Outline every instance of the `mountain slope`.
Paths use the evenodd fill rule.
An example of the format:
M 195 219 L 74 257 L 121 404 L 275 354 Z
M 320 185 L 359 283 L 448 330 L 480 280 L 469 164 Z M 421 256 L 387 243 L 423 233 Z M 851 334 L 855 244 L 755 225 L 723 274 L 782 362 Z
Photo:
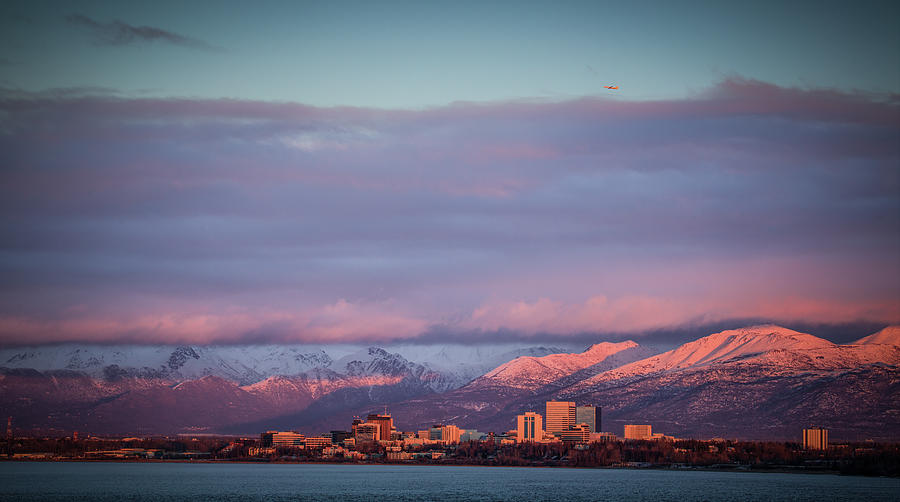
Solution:
M 660 372 L 712 365 L 733 359 L 737 359 L 777 350 L 789 351 L 836 347 L 836 345 L 826 340 L 810 335 L 773 325 L 760 325 L 712 334 L 692 342 L 686 343 L 675 349 L 605 372 L 577 385 L 588 386 L 597 381 L 623 378 Z
M 651 423 L 657 431 L 684 437 L 720 436 L 763 439 L 797 439 L 801 428 L 813 424 L 828 426 L 836 439 L 900 439 L 900 345 L 892 344 L 897 331 L 884 330 L 850 345 L 838 345 L 811 335 L 768 324 L 712 334 L 649 358 L 647 349 L 630 342 L 596 344 L 583 352 L 543 354 L 542 349 L 499 365 L 458 389 L 455 377 L 391 351 L 374 347 L 319 354 L 309 350 L 255 352 L 244 367 L 260 374 L 267 368 L 296 368 L 325 363 L 292 375 L 272 375 L 250 382 L 208 374 L 189 379 L 179 375 L 202 373 L 215 366 L 213 356 L 221 358 L 235 374 L 250 375 L 211 347 L 140 348 L 154 357 L 137 357 L 127 349 L 101 353 L 45 350 L 76 369 L 0 368 L 0 416 L 12 415 L 17 428 L 107 434 L 141 434 L 197 431 L 251 434 L 269 428 L 290 428 L 313 434 L 347 427 L 352 417 L 388 407 L 400 429 L 411 431 L 436 422 L 453 423 L 461 427 L 500 432 L 513 428 L 515 415 L 528 411 L 543 412 L 545 400 L 562 399 L 602 406 L 604 429 L 621 435 L 624 423 Z M 49 360 L 20 349 L 5 359 L 13 366 Z M 452 366 L 451 355 L 474 353 L 460 348 L 458 352 L 443 351 L 443 366 Z M 480 365 L 496 356 L 499 350 L 478 360 Z M 136 361 L 152 363 L 143 367 L 127 366 Z
M 535 390 L 581 370 L 593 367 L 599 372 L 603 370 L 596 365 L 608 361 L 607 367 L 616 367 L 639 358 L 647 352 L 639 350 L 639 345 L 632 341 L 616 343 L 603 342 L 593 345 L 583 352 L 576 353 L 553 354 L 540 357 L 520 357 L 504 364 L 487 373 L 475 381 L 469 386 L 506 386 L 511 388 Z
M 506 385 L 485 377 L 449 393 L 414 399 L 394 406 L 400 423 L 409 418 L 413 427 L 433 421 L 456 421 L 461 426 L 501 432 L 513 427 L 515 415 L 528 411 L 542 412 L 546 400 L 561 399 L 602 406 L 604 429 L 621 435 L 623 423 L 653 423 L 656 430 L 685 437 L 708 437 L 719 436 L 764 439 L 797 439 L 800 429 L 811 424 L 825 425 L 841 438 L 900 438 L 900 347 L 882 344 L 864 345 L 837 345 L 817 337 L 769 324 L 716 333 L 658 355 L 593 374 L 573 374 L 575 381 L 563 379 L 540 387 Z M 484 376 L 504 375 L 512 362 Z M 525 367 L 540 372 L 544 367 L 530 364 Z M 532 382 L 541 381 L 540 375 L 524 377 Z
M 894 325 L 885 328 L 876 333 L 862 338 L 852 343 L 856 345 L 885 344 L 886 345 L 900 345 L 900 326 Z

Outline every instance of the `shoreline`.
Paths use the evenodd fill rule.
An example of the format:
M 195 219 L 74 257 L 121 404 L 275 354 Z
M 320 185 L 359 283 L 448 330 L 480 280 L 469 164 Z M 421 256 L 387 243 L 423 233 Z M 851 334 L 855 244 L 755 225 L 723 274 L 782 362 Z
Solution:
M 353 461 L 338 462 L 334 461 L 265 460 L 193 459 L 91 459 L 69 458 L 48 459 L 36 458 L 22 458 L 16 459 L 0 458 L 0 463 L 105 463 L 138 464 L 232 464 L 263 465 L 347 465 L 370 466 L 407 466 L 452 467 L 514 468 L 533 469 L 573 469 L 596 470 L 630 470 L 700 472 L 727 472 L 773 474 L 796 474 L 829 475 L 861 477 L 890 477 L 888 476 L 868 476 L 861 474 L 845 474 L 833 469 L 811 468 L 801 466 L 791 467 L 785 466 L 757 467 L 741 464 L 714 466 L 668 465 L 628 466 L 581 466 L 559 465 L 500 465 L 465 463 L 431 462 L 387 462 Z

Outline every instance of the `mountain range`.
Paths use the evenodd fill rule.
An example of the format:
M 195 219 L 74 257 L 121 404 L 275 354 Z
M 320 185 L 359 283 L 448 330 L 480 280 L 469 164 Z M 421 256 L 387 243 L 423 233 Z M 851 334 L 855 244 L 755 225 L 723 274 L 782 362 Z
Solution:
M 630 341 L 597 343 L 580 352 L 558 347 L 496 346 L 412 346 L 392 348 L 339 346 L 160 347 L 63 345 L 0 350 L 0 416 L 11 415 L 19 429 L 52 432 L 80 431 L 97 434 L 141 434 L 189 432 L 254 434 L 267 429 L 297 429 L 311 434 L 347 428 L 353 416 L 388 408 L 403 431 L 443 422 L 484 431 L 506 431 L 514 426 L 515 415 L 528 411 L 542 412 L 546 400 L 559 399 L 603 407 L 603 429 L 621 435 L 624 423 L 649 423 L 658 431 L 681 437 L 736 437 L 752 439 L 797 439 L 803 426 L 822 425 L 832 430 L 833 439 L 900 439 L 900 328 L 893 326 L 849 344 L 839 344 L 772 324 L 718 332 L 664 352 Z

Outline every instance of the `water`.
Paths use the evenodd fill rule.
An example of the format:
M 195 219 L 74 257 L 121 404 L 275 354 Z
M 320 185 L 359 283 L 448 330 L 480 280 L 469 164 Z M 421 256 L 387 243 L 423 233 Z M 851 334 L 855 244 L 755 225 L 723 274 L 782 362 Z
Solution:
M 329 501 L 396 500 L 485 501 L 627 500 L 679 501 L 747 501 L 900 500 L 900 480 L 816 474 L 794 474 L 644 470 L 390 465 L 269 464 L 50 462 L 1 462 L 0 467 L 0 500 L 131 501 L 248 501 L 324 500 Z

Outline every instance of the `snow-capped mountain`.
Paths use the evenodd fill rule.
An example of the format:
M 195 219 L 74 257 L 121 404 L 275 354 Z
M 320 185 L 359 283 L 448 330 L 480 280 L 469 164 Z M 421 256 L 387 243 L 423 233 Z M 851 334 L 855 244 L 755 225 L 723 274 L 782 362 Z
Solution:
M 528 389 L 538 389 L 582 370 L 590 368 L 597 373 L 648 356 L 648 349 L 644 349 L 631 340 L 618 343 L 601 342 L 593 345 L 583 352 L 552 354 L 540 357 L 522 356 L 497 367 L 476 380 L 472 385 L 502 385 L 513 388 Z
M 36 369 L 40 371 L 55 370 L 69 370 L 81 372 L 96 378 L 105 378 L 111 375 L 166 379 L 176 382 L 213 375 L 243 384 L 251 384 L 272 375 L 296 375 L 313 368 L 327 368 L 333 363 L 332 358 L 319 347 L 266 345 L 256 346 L 117 346 L 64 344 L 52 346 L 16 348 L 0 350 L 0 367 Z
M 900 438 L 900 347 L 886 344 L 838 345 L 815 336 L 772 325 L 763 325 L 716 333 L 671 350 L 612 368 L 590 366 L 546 384 L 552 377 L 541 378 L 548 366 L 527 358 L 502 365 L 470 384 L 447 393 L 419 397 L 392 407 L 398 416 L 410 417 L 413 424 L 450 421 L 481 430 L 503 431 L 512 427 L 516 415 L 529 410 L 542 413 L 547 400 L 559 399 L 603 406 L 604 429 L 621 435 L 623 423 L 652 423 L 655 430 L 686 437 L 797 438 L 801 428 L 814 424 L 829 426 L 839 438 Z M 546 359 L 567 361 L 577 367 L 573 354 L 559 354 Z
M 349 345 L 316 346 L 312 345 L 192 346 L 120 346 L 63 344 L 50 346 L 12 348 L 0 350 L 0 367 L 30 369 L 41 371 L 64 370 L 78 371 L 95 378 L 130 377 L 160 379 L 179 382 L 211 375 L 234 381 L 241 385 L 250 385 L 274 376 L 297 376 L 314 369 L 330 369 L 336 372 L 349 374 L 406 371 L 408 365 L 417 366 L 410 371 L 422 373 L 431 372 L 432 388 L 437 391 L 460 387 L 490 369 L 521 355 L 541 356 L 566 350 L 554 347 L 534 347 L 505 344 L 468 346 L 452 344 L 432 346 L 403 345 L 380 347 L 365 347 Z M 391 354 L 404 360 L 392 359 Z
M 0 416 L 11 415 L 19 428 L 104 433 L 166 433 L 186 431 L 252 433 L 269 428 L 289 428 L 315 433 L 346 427 L 351 417 L 388 407 L 400 429 L 411 430 L 439 421 L 482 430 L 504 431 L 512 427 L 515 415 L 527 411 L 542 412 L 546 400 L 561 399 L 602 406 L 604 429 L 620 435 L 623 423 L 650 423 L 659 431 L 685 437 L 797 438 L 801 428 L 812 424 L 828 426 L 835 438 L 900 438 L 900 347 L 897 327 L 888 328 L 851 344 L 839 345 L 814 336 L 769 324 L 719 332 L 658 354 L 633 342 L 598 343 L 581 352 L 541 347 L 481 346 L 314 347 L 310 346 L 200 347 L 134 347 L 64 346 L 0 350 Z M 461 376 L 487 365 L 482 375 L 471 380 Z
M 900 345 L 900 326 L 889 326 L 873 334 L 862 338 L 852 343 L 855 345 L 868 345 L 872 344 L 895 345 L 895 346 Z
M 560 391 L 557 396 L 565 399 L 603 402 L 608 417 L 621 423 L 638 420 L 660 424 L 672 433 L 713 436 L 738 435 L 745 437 L 793 437 L 802 427 L 814 424 L 825 425 L 846 437 L 899 436 L 900 429 L 900 346 L 884 344 L 838 345 L 811 335 L 772 325 L 763 325 L 717 333 L 683 345 L 671 351 L 600 373 Z
M 296 427 L 294 420 L 308 421 L 310 416 L 401 400 L 460 387 L 482 372 L 520 354 L 544 355 L 558 349 L 503 344 L 483 346 L 399 346 L 402 351 L 433 361 L 413 362 L 399 353 L 379 347 L 279 345 L 239 346 L 129 346 L 63 345 L 0 350 L 0 412 L 15 416 L 18 423 L 30 423 L 47 428 L 98 428 L 109 431 L 160 432 L 186 429 L 204 430 L 257 423 L 263 427 L 274 418 L 285 415 L 288 427 Z M 218 414 L 203 429 L 202 418 L 191 415 L 204 407 L 183 402 L 188 396 L 195 396 Z M 460 357 L 459 363 L 451 364 L 452 357 Z M 255 429 L 238 428 L 239 433 Z M 315 402 L 315 410 L 306 409 Z M 64 404 L 72 410 L 59 409 Z
M 894 365 L 900 364 L 900 348 L 888 345 L 838 345 L 812 335 L 773 325 L 760 325 L 712 334 L 669 351 L 603 372 L 575 384 L 574 389 L 586 388 L 604 381 L 613 381 L 633 377 L 641 377 L 666 372 L 681 372 L 729 363 L 766 366 L 770 371 L 807 371 L 812 369 L 827 370 L 858 367 L 863 365 L 879 363 Z

